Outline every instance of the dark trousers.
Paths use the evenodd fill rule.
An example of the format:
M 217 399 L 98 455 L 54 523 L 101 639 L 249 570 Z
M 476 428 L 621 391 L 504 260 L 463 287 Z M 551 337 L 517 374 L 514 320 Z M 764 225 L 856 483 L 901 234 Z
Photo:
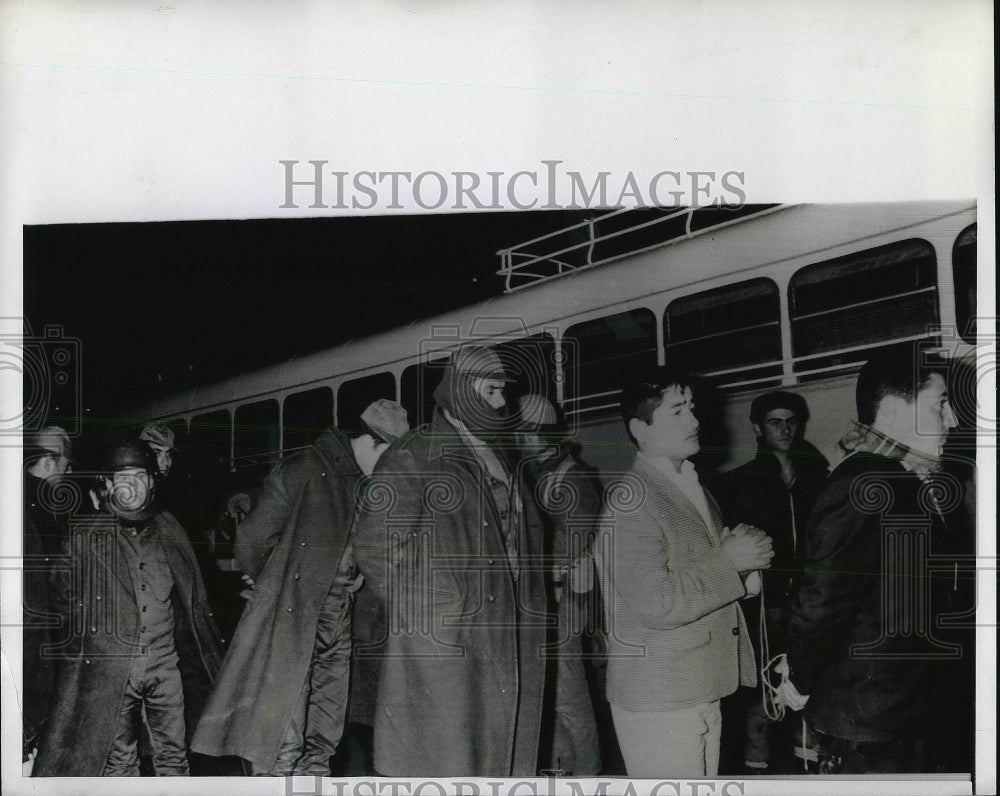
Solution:
M 327 596 L 320 611 L 311 663 L 273 768 L 268 774 L 282 776 L 305 775 L 330 776 L 330 760 L 337 748 L 343 733 L 348 695 L 351 649 L 351 623 L 354 594 L 336 586 Z

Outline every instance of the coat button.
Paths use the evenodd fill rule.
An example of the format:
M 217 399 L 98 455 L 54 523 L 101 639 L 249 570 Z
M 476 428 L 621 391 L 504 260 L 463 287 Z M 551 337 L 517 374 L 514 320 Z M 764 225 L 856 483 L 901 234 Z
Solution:
M 291 607 L 289 607 L 285 610 L 289 613 L 291 613 L 293 612 L 293 608 Z
M 327 473 L 325 472 L 321 472 L 321 477 L 324 477 L 324 479 L 327 475 Z
M 97 595 L 96 598 L 97 601 L 101 601 L 102 600 L 102 596 L 101 595 Z
M 489 565 L 493 565 L 494 563 L 494 559 L 488 559 L 488 563 Z
M 735 628 L 732 628 L 731 632 L 734 636 L 738 636 L 739 634 L 739 628 L 737 627 L 733 627 Z
M 84 663 L 87 665 L 90 665 L 91 661 L 89 659 L 85 659 Z
M 295 573 L 294 576 L 294 580 L 299 580 L 300 578 L 300 573 Z
M 97 631 L 97 630 L 96 626 L 92 626 L 90 629 L 92 633 L 96 633 Z
M 303 548 L 307 546 L 307 543 L 303 541 L 304 542 L 300 542 L 300 547 L 304 547 Z
M 495 602 L 495 598 L 496 599 L 494 595 L 489 595 L 488 600 L 490 602 Z

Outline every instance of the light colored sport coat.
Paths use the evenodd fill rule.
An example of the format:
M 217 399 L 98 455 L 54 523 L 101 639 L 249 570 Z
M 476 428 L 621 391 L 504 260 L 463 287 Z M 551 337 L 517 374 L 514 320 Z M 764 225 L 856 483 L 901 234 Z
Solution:
M 632 711 L 670 711 L 717 700 L 735 691 L 739 684 L 753 686 L 757 680 L 752 648 L 738 600 L 746 594 L 742 579 L 721 548 L 722 517 L 714 498 L 705 491 L 713 522 L 710 528 L 681 490 L 651 464 L 637 457 L 627 475 L 609 484 L 596 553 L 608 625 L 609 645 L 607 693 L 610 703 Z

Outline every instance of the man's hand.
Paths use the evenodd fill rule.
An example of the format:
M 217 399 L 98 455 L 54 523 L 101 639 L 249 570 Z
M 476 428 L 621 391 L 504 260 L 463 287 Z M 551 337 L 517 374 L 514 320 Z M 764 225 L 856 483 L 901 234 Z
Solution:
M 244 599 L 248 599 L 251 597 L 255 582 L 250 576 L 244 574 L 240 577 L 248 587 L 241 591 L 239 596 Z
M 721 547 L 739 573 L 768 568 L 774 555 L 771 538 L 762 530 L 742 523 L 732 530 L 724 529 Z

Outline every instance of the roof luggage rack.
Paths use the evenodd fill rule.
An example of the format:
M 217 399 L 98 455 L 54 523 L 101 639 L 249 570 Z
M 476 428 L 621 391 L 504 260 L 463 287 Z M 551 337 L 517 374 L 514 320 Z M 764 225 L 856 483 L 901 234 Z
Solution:
M 781 209 L 783 205 L 716 205 L 704 207 L 657 208 L 620 208 L 498 251 L 502 267 L 496 272 L 505 278 L 505 293 L 511 293 L 524 288 L 653 249 L 668 245 Z

